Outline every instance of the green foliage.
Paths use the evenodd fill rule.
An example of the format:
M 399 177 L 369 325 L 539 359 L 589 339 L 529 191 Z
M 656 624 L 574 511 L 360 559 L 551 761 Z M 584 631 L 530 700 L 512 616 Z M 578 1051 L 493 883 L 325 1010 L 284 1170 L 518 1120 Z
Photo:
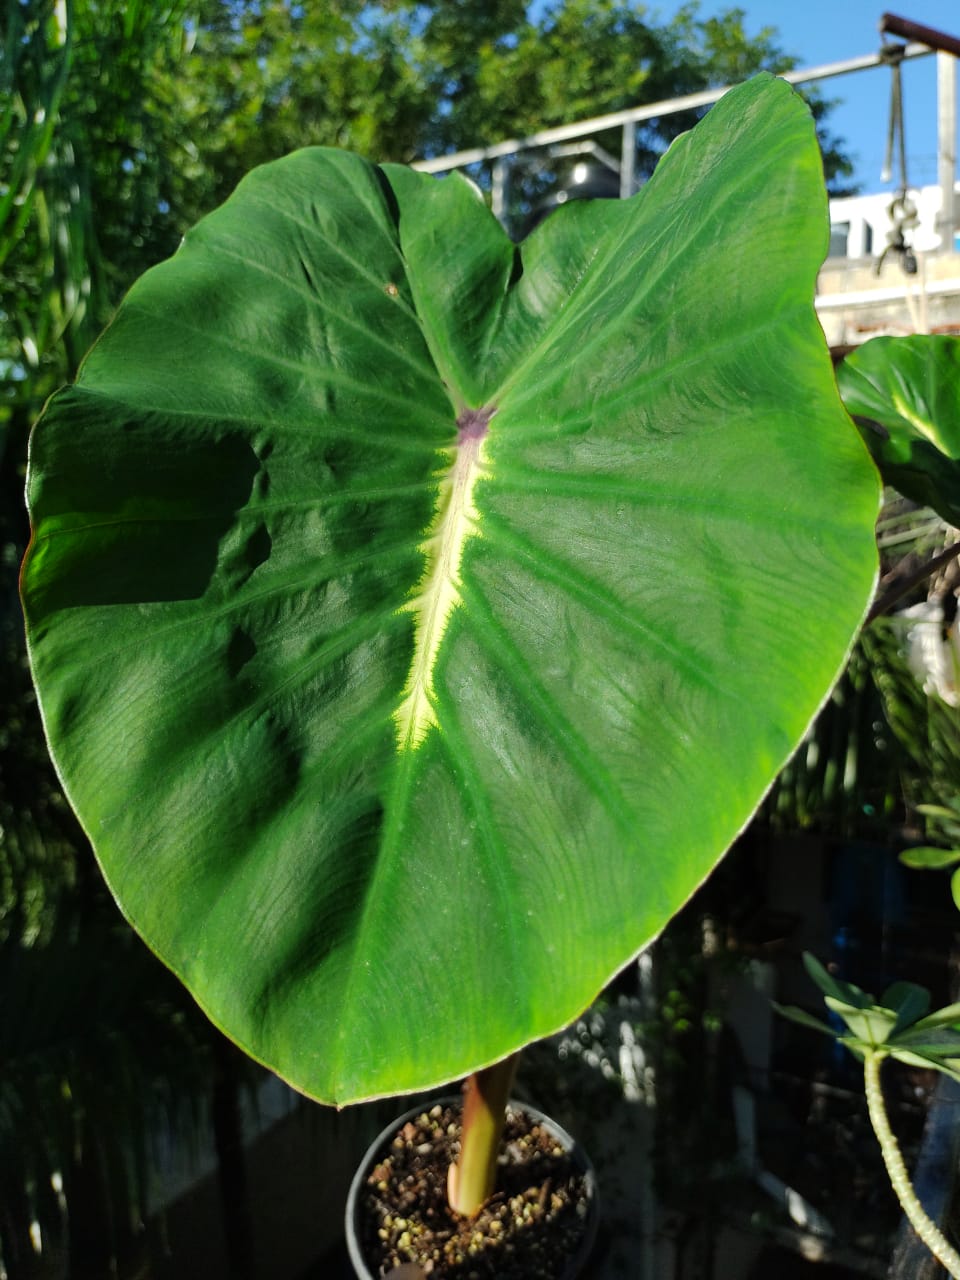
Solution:
M 206 1053 L 211 1033 L 182 992 L 117 916 L 50 763 L 26 661 L 16 576 L 28 536 L 23 491 L 28 429 L 47 396 L 75 373 L 82 356 L 135 274 L 175 249 L 179 236 L 176 188 L 192 176 L 179 150 L 179 119 L 169 106 L 158 68 L 171 65 L 184 40 L 181 5 L 143 0 L 21 0 L 0 6 L 0 616 L 0 1071 L 0 1251 L 5 1272 L 14 1278 L 36 1270 L 29 1225 L 36 1220 L 48 1244 L 62 1233 L 65 1212 L 73 1226 L 72 1249 L 78 1254 L 81 1228 L 105 1228 L 97 1245 L 103 1259 L 114 1259 L 132 1239 L 145 1203 L 148 1143 L 165 1130 L 182 1142 L 197 1135 L 199 1096 L 210 1089 Z M 49 1181 L 55 1172 L 63 1181 L 59 1200 Z M 93 1274 L 75 1257 L 76 1274 Z
M 960 819 L 960 798 L 954 797 L 944 805 L 934 804 L 917 804 L 917 811 L 926 821 L 928 838 L 940 839 L 944 844 L 951 844 L 954 847 L 918 846 L 905 850 L 900 856 L 901 862 L 910 868 L 928 870 L 946 870 L 957 867 L 960 862 Z M 951 892 L 955 903 L 960 910 L 960 867 L 951 874 Z
M 873 581 L 876 478 L 843 413 L 810 298 L 826 242 L 821 166 L 809 113 L 784 84 L 763 76 L 729 96 L 669 152 L 651 183 L 632 201 L 568 207 L 516 249 L 469 185 L 314 149 L 253 173 L 172 260 L 139 282 L 72 387 L 53 399 L 34 437 L 30 486 L 36 533 L 23 575 L 32 659 L 57 764 L 125 911 L 236 1041 L 308 1092 L 337 1102 L 437 1083 L 489 1062 L 570 1020 L 686 899 L 743 825 L 806 727 L 843 662 Z M 791 561 L 790 601 L 770 591 L 771 566 Z M 806 644 L 782 643 L 802 617 Z M 767 267 L 743 274 L 744 256 Z
M 78 887 L 78 878 L 90 855 L 85 840 L 55 781 L 49 762 L 24 655 L 20 651 L 21 638 L 10 625 L 0 627 L 4 681 L 0 691 L 0 757 L 4 763 L 0 775 L 0 946 L 9 939 L 27 945 L 48 941 L 56 926 L 59 909 Z
M 52 391 L 75 374 L 81 357 L 135 276 L 174 250 L 184 229 L 226 196 L 249 168 L 307 144 L 343 146 L 377 161 L 398 160 L 528 132 L 548 124 L 741 78 L 761 68 L 781 70 L 789 64 L 767 30 L 748 39 L 739 9 L 704 20 L 688 5 L 669 24 L 656 23 L 642 5 L 604 0 L 572 0 L 531 14 L 516 0 L 494 4 L 339 1 L 320 5 L 291 5 L 285 0 L 177 0 L 160 5 L 141 0 L 24 0 L 0 13 L 4 113 L 0 118 L 0 261 L 8 255 L 0 281 L 0 450 L 5 424 L 14 436 L 14 466 L 22 459 L 26 427 Z M 675 118 L 649 127 L 640 138 L 639 173 L 647 175 L 670 140 L 695 118 Z M 548 163 L 542 173 L 518 175 L 514 199 L 528 204 L 557 178 Z M 828 175 L 846 164 L 829 139 L 823 138 Z
M 886 483 L 923 508 L 907 517 L 906 529 L 880 527 L 880 544 L 894 542 L 907 571 L 892 569 L 886 574 L 890 609 L 902 603 L 901 591 L 936 590 L 955 604 L 952 584 L 943 581 L 931 588 L 923 576 L 949 562 L 950 550 L 924 560 L 907 541 L 911 523 L 920 529 L 932 509 L 951 527 L 960 523 L 960 339 L 926 335 L 903 338 L 876 338 L 851 353 L 838 367 L 838 383 L 846 408 L 853 415 Z M 910 760 L 902 774 L 905 798 L 926 821 L 928 838 L 955 845 L 960 838 L 960 813 L 956 808 L 956 790 L 960 759 L 960 727 L 955 708 L 931 688 L 929 692 L 905 659 L 908 625 L 938 628 L 945 649 L 944 666 L 948 666 L 953 649 L 946 645 L 951 616 L 936 614 L 920 625 L 903 618 L 877 621 L 862 638 L 874 679 L 883 696 L 887 722 Z M 957 860 L 949 850 L 914 848 L 901 855 L 906 865 L 944 868 Z M 943 544 L 956 536 L 934 520 L 931 533 Z M 933 681 L 950 698 L 948 672 L 943 682 Z M 925 649 L 935 651 L 935 636 Z M 955 878 L 954 893 L 960 892 L 960 882 Z
M 19 51 L 19 57 L 3 65 L 13 84 L 0 153 L 0 189 L 16 189 L 15 216 L 0 224 L 0 260 L 6 258 L 0 286 L 0 414 L 17 434 L 16 453 L 22 449 L 23 423 L 36 415 L 45 397 L 77 370 L 78 362 L 134 276 L 148 264 L 174 251 L 179 237 L 174 208 L 178 183 L 189 178 L 189 169 L 176 159 L 181 147 L 177 120 L 169 115 L 159 68 L 171 63 L 182 42 L 181 5 L 157 5 L 127 0 L 76 0 L 69 4 L 30 0 L 27 4 L 7 6 L 0 24 L 0 34 Z
M 4 95 L 0 131 L 0 312 L 0 940 L 13 937 L 28 944 L 49 939 L 61 904 L 88 883 L 86 842 L 62 796 L 48 758 L 26 664 L 16 576 L 28 535 L 23 490 L 27 432 L 45 397 L 70 376 L 134 272 L 175 248 L 177 236 L 169 233 L 145 248 L 160 197 L 154 176 L 163 166 L 160 115 L 149 88 L 155 62 L 182 39 L 178 7 L 117 0 L 68 3 L 28 0 L 0 11 Z
M 922 506 L 932 507 L 951 526 L 960 526 L 960 339 L 948 336 L 921 335 L 907 338 L 875 338 L 853 351 L 838 367 L 838 382 L 846 407 L 856 420 L 886 483 Z
M 226 3 L 208 0 L 200 6 L 189 49 L 169 81 L 198 169 L 179 213 L 189 221 L 226 196 L 249 169 L 307 144 L 341 146 L 378 159 L 411 160 L 419 149 L 424 123 L 438 107 L 424 76 L 419 41 L 412 21 L 420 6 L 373 6 L 358 0 L 339 0 L 335 3 L 291 6 L 284 0 L 269 0 L 265 3 Z
M 73 31 L 68 6 L 49 3 L 9 4 L 0 20 L 3 50 L 0 60 L 0 170 L 4 178 L 0 203 L 0 263 L 2 267 L 28 222 L 38 190 L 38 178 L 51 149 L 60 103 L 69 70 Z
M 0 919 L 6 1093 L 0 1090 L 0 1117 L 6 1169 L 18 1174 L 3 1185 L 5 1225 L 16 1219 L 24 1185 L 43 1186 L 53 1165 L 66 1168 L 71 1150 L 117 1168 L 130 1161 L 164 1099 L 173 1107 L 177 1089 L 199 1087 L 197 1030 L 167 993 L 157 996 L 156 973 L 118 925 L 100 946 L 101 906 L 85 843 L 49 765 L 24 661 L 14 579 L 28 535 L 21 500 L 28 428 L 51 391 L 74 376 L 88 345 L 138 273 L 173 252 L 185 227 L 229 191 L 248 167 L 311 140 L 349 146 L 375 158 L 409 158 L 427 149 L 488 139 L 491 85 L 476 87 L 481 69 L 489 79 L 527 25 L 519 4 L 405 4 L 155 3 L 149 0 L 22 0 L 0 10 L 0 526 Z M 662 82 L 664 94 L 740 77 L 755 67 L 780 65 L 766 35 L 741 47 L 736 15 L 701 22 L 687 9 L 682 73 L 671 79 L 667 39 L 644 27 L 638 5 L 619 6 L 633 34 L 617 43 L 617 68 L 626 75 L 640 48 L 659 53 L 656 76 L 639 86 L 642 101 Z M 524 54 L 545 111 L 562 111 L 566 84 L 579 83 L 577 103 L 592 113 L 619 103 L 603 40 L 617 6 L 570 5 L 540 18 L 543 31 L 582 12 L 591 43 L 540 41 L 550 63 L 536 66 L 537 38 L 528 39 Z M 640 170 L 647 173 L 671 133 L 643 137 Z M 533 98 L 516 102 L 516 116 L 498 115 L 506 132 L 516 133 Z M 690 78 L 693 62 L 709 47 L 716 63 Z M 100 1134 L 90 1142 L 90 1118 Z
M 703 19 L 696 4 L 685 5 L 668 23 L 637 0 L 568 0 L 537 7 L 514 0 L 422 4 L 399 0 L 384 6 L 349 0 L 334 4 L 291 6 L 285 1 L 209 0 L 201 7 L 193 49 L 177 71 L 179 107 L 206 173 L 195 185 L 193 211 L 202 212 L 213 198 L 222 200 L 250 167 L 307 144 L 349 148 L 374 161 L 403 161 L 528 135 L 550 126 L 746 79 L 760 70 L 780 72 L 796 64 L 782 52 L 770 27 L 748 37 L 742 9 L 733 8 Z M 563 165 L 539 153 L 532 165 L 522 161 L 512 172 L 510 211 L 515 220 L 530 210 L 559 179 Z M 638 132 L 637 175 L 648 178 L 665 147 L 703 113 L 698 111 L 647 123 Z M 827 177 L 834 186 L 852 171 L 840 143 L 820 129 Z M 827 116 L 830 105 L 814 93 L 807 96 L 819 121 Z M 618 131 L 596 139 L 619 155 Z
M 938 870 L 948 868 L 960 861 L 960 850 L 954 849 L 947 850 L 935 847 L 915 846 L 903 852 L 900 856 L 900 861 L 906 866 L 916 869 L 933 869 Z
M 804 961 L 807 972 L 820 991 L 828 1008 L 841 1018 L 847 1029 L 843 1034 L 796 1007 L 775 1005 L 779 1012 L 791 1020 L 835 1038 L 860 1060 L 875 1051 L 914 1067 L 934 1069 L 960 1082 L 960 1004 L 953 1004 L 931 1014 L 929 992 L 913 983 L 899 982 L 889 987 L 878 1000 L 855 985 L 835 979 L 812 955 L 805 954 Z
M 882 694 L 886 721 L 907 756 L 907 763 L 901 770 L 906 800 L 914 807 L 927 803 L 947 804 L 955 796 L 960 759 L 960 726 L 956 709 L 934 694 L 926 693 L 920 680 L 909 667 L 904 652 L 904 624 L 896 619 L 878 619 L 864 632 L 862 641 L 875 681 Z
M 886 1112 L 880 1080 L 880 1066 L 885 1059 L 892 1058 L 908 1066 L 937 1071 L 960 1083 L 960 1004 L 954 1004 L 929 1014 L 930 997 L 926 990 L 910 982 L 898 982 L 889 987 L 878 1000 L 854 984 L 837 980 L 812 956 L 805 953 L 804 962 L 809 975 L 822 994 L 827 1007 L 847 1028 L 842 1034 L 799 1008 L 774 1005 L 780 1013 L 793 1021 L 832 1037 L 863 1063 L 865 1090 L 871 1122 L 878 1139 L 890 1182 L 913 1229 L 951 1276 L 960 1277 L 960 1257 L 925 1211 L 910 1182 L 904 1161 Z
M 778 832 L 815 831 L 834 837 L 859 838 L 866 836 L 883 839 L 902 814 L 904 778 L 913 762 L 885 721 L 885 705 L 863 637 L 857 641 L 842 675 L 795 754 L 779 774 L 757 818 Z M 908 671 L 906 678 L 917 684 Z
M 65 1209 L 77 1238 L 92 1227 L 83 1217 L 94 1211 L 105 1236 L 98 1245 L 106 1259 L 134 1249 L 147 1212 L 151 1145 L 161 1133 L 180 1145 L 196 1140 L 209 1092 L 209 1033 L 189 1009 L 178 987 L 115 915 L 92 913 L 69 924 L 62 918 L 56 935 L 28 947 L 13 939 L 0 944 L 0 1149 L 0 1251 L 12 1276 L 29 1274 L 22 1253 L 30 1220 L 37 1221 L 49 1246 L 63 1235 Z M 82 1267 L 76 1240 L 73 1274 L 92 1274 Z M 55 1177 L 63 1193 L 59 1204 L 50 1185 Z

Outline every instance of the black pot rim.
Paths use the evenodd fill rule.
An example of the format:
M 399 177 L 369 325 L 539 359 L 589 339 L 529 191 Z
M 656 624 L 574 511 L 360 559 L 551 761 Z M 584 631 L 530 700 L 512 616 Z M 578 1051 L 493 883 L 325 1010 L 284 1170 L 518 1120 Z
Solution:
M 588 1206 L 586 1228 L 577 1252 L 569 1261 L 559 1280 L 576 1280 L 593 1250 L 599 1219 L 599 1202 L 595 1169 L 584 1148 L 558 1123 L 535 1107 L 522 1101 L 511 1099 L 507 1105 L 510 1110 L 523 1112 L 545 1128 L 568 1152 L 572 1160 L 579 1165 L 585 1181 Z M 360 1194 L 368 1171 L 382 1146 L 403 1125 L 436 1105 L 462 1108 L 462 1095 L 456 1094 L 425 1100 L 392 1120 L 371 1143 L 356 1170 L 349 1189 L 345 1213 L 345 1232 L 349 1256 L 358 1280 L 381 1280 L 368 1267 L 362 1252 L 355 1222 Z

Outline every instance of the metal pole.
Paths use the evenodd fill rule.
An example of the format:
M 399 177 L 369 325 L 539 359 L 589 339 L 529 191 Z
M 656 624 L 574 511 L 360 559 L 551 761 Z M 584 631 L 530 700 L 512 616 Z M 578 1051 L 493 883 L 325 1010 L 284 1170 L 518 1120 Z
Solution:
M 881 18 L 879 28 L 881 34 L 895 34 L 907 40 L 923 43 L 932 49 L 949 52 L 960 58 L 960 38 L 917 23 L 894 14 L 884 13 Z
M 586 136 L 630 122 L 635 123 L 715 103 L 734 86 L 729 85 L 608 114 L 571 124 L 543 130 L 524 138 L 507 140 L 487 147 L 479 147 L 415 162 L 411 167 L 422 172 L 439 173 L 504 156 L 513 155 L 524 150 Z M 886 60 L 878 53 L 784 73 L 780 78 L 792 84 L 806 83 L 884 65 Z M 902 55 L 905 60 L 932 55 L 934 51 L 924 44 L 909 44 Z
M 957 87 L 956 58 L 947 52 L 937 52 L 938 121 L 938 179 L 941 190 L 941 206 L 939 219 L 940 245 L 941 252 L 954 252 L 957 224 L 956 173 L 957 100 Z
M 633 195 L 635 191 L 636 135 L 636 123 L 632 121 L 627 121 L 623 123 L 622 136 L 620 172 L 620 198 L 627 198 Z
M 492 169 L 491 209 L 495 217 L 502 221 L 506 206 L 507 170 L 507 164 L 505 159 L 501 157 L 495 160 Z

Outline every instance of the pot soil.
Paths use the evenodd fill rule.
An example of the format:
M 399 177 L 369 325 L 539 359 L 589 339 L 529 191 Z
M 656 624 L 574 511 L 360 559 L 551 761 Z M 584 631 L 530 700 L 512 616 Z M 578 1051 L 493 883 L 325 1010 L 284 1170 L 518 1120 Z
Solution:
M 428 1276 L 438 1280 L 575 1280 L 587 1259 L 595 1236 L 598 1212 L 594 1172 L 584 1153 L 568 1134 L 536 1110 L 517 1103 L 509 1104 L 494 1194 L 474 1219 L 460 1218 L 448 1209 L 446 1192 L 448 1167 L 459 1156 L 461 1100 L 446 1100 L 413 1110 L 393 1123 L 375 1140 L 354 1178 L 347 1204 L 346 1224 L 349 1253 L 359 1280 L 376 1280 L 396 1274 L 396 1280 Z

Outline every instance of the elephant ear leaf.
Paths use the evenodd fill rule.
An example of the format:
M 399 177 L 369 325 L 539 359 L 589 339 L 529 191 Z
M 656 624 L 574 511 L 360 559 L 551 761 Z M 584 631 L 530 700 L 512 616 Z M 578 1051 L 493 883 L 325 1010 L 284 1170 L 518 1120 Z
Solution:
M 838 383 L 846 407 L 854 418 L 885 481 L 918 504 L 931 507 L 951 525 L 960 525 L 960 338 L 920 335 L 902 338 L 882 337 L 870 340 L 847 356 L 838 368 Z
M 843 410 L 811 300 L 827 240 L 826 201 L 810 112 L 785 84 L 765 75 L 732 92 L 670 150 L 636 198 L 567 206 L 515 247 L 469 184 L 311 148 L 251 173 L 227 202 L 189 233 L 180 251 L 137 283 L 72 386 L 53 398 L 33 435 L 28 486 L 34 531 L 22 578 L 31 660 L 53 758 L 123 911 L 230 1037 L 309 1095 L 337 1103 L 436 1085 L 497 1059 L 575 1018 L 609 978 L 660 931 L 735 838 L 827 695 L 865 610 L 875 576 L 876 475 Z

